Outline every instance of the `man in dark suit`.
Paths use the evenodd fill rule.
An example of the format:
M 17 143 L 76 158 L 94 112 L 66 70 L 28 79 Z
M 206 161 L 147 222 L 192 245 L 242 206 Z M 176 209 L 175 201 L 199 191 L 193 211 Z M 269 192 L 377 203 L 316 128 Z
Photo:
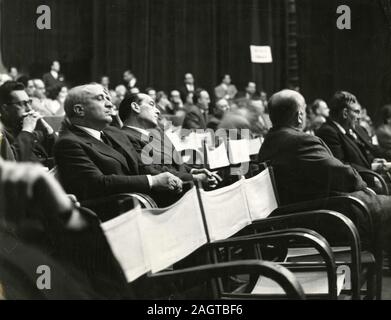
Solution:
M 185 102 L 187 97 L 189 93 L 194 93 L 197 89 L 196 87 L 194 78 L 192 73 L 186 73 L 184 76 L 184 85 L 180 88 L 179 92 L 180 91 L 182 101 Z
M 9 81 L 0 86 L 0 113 L 4 126 L 3 135 L 9 143 L 16 161 L 21 162 L 38 162 L 49 168 L 53 168 L 53 159 L 52 150 L 56 137 L 54 131 L 48 123 L 36 112 L 31 109 L 31 101 L 26 92 L 23 84 L 13 81 Z
M 385 157 L 390 158 L 378 146 L 374 146 L 369 140 L 358 123 L 360 117 L 361 107 L 358 103 L 356 97 L 348 92 L 340 91 L 335 93 L 330 103 L 330 118 L 316 131 L 316 135 L 320 137 L 328 146 L 332 152 L 334 156 L 343 162 L 352 166 L 359 170 L 367 169 L 371 169 L 371 164 L 376 157 L 381 158 Z
M 81 200 L 109 196 L 117 193 L 136 192 L 150 194 L 153 190 L 158 198 L 161 191 L 176 193 L 182 192 L 182 180 L 167 172 L 154 175 L 148 175 L 144 168 L 139 166 L 138 155 L 133 146 L 123 132 L 117 128 L 108 125 L 112 122 L 112 110 L 113 106 L 108 92 L 99 84 L 90 84 L 73 88 L 69 93 L 65 103 L 65 110 L 71 125 L 61 136 L 55 146 L 55 157 L 60 179 L 66 191 L 74 194 Z
M 185 129 L 206 129 L 207 127 L 208 113 L 210 101 L 209 95 L 207 91 L 203 89 L 197 89 L 194 94 L 193 99 L 194 105 L 187 108 L 185 118 L 183 122 L 183 126 L 181 126 Z
M 378 195 L 369 189 L 355 169 L 335 158 L 325 143 L 320 138 L 302 132 L 306 120 L 305 100 L 299 93 L 291 90 L 284 90 L 273 95 L 269 102 L 269 111 L 273 127 L 266 136 L 259 153 L 260 162 L 268 162 L 274 167 L 278 193 L 282 204 L 285 204 L 333 195 L 348 194 L 361 199 L 368 207 L 374 219 L 376 226 L 385 242 L 385 247 L 389 250 L 391 246 L 391 197 Z
M 157 173 L 166 171 L 170 172 L 185 181 L 198 181 L 207 183 L 211 186 L 216 186 L 218 177 L 205 169 L 193 169 L 183 164 L 180 156 L 162 130 L 158 128 L 158 121 L 160 112 L 152 98 L 145 94 L 140 93 L 138 94 L 129 94 L 121 103 L 119 109 L 119 114 L 121 119 L 124 123 L 122 130 L 127 136 L 140 156 L 141 161 L 146 165 L 146 170 L 152 173 Z
M 60 63 L 57 61 L 53 61 L 52 63 L 50 72 L 44 74 L 43 77 L 43 81 L 45 85 L 48 95 L 51 99 L 55 99 L 54 93 L 60 88 L 65 85 L 64 84 L 64 77 L 60 72 Z

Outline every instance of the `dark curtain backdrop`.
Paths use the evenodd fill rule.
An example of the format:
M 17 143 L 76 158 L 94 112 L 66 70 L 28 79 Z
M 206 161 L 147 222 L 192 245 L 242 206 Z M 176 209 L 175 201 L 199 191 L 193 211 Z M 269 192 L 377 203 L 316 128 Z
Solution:
M 299 26 L 298 32 L 301 90 L 307 99 L 307 102 L 319 97 L 328 100 L 336 90 L 348 90 L 355 94 L 363 106 L 367 108 L 374 120 L 378 120 L 380 107 L 384 104 L 391 102 L 391 18 L 391 10 L 387 13 L 385 8 L 389 7 L 390 0 L 296 0 Z M 338 6 L 345 4 L 351 8 L 352 24 L 352 30 L 339 30 L 336 26 L 337 17 L 336 10 Z
M 241 90 L 250 79 L 256 81 L 259 87 L 271 92 L 286 86 L 285 39 L 285 0 L 101 0 L 48 0 L 44 3 L 50 6 L 52 13 L 52 30 L 38 30 L 35 26 L 37 6 L 43 3 L 39 0 L 3 0 L 1 11 L 2 35 L 2 50 L 4 63 L 7 67 L 15 65 L 30 72 L 32 76 L 39 76 L 48 69 L 51 60 L 58 59 L 67 78 L 74 84 L 98 79 L 103 74 L 109 75 L 113 85 L 121 82 L 123 71 L 129 68 L 135 73 L 142 88 L 153 86 L 158 89 L 170 90 L 183 84 L 183 74 L 191 71 L 196 78 L 197 84 L 210 90 L 220 81 L 222 73 L 230 73 L 235 83 Z M 259 45 L 271 45 L 273 54 L 273 63 L 262 65 L 250 63 L 250 44 Z

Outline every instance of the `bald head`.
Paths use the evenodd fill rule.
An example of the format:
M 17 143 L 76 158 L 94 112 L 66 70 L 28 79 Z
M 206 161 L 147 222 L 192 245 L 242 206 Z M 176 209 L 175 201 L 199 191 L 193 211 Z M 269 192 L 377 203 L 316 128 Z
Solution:
M 304 126 L 305 122 L 305 106 L 306 106 L 304 97 L 296 91 L 286 89 L 273 94 L 269 101 L 268 106 L 271 120 L 273 124 L 273 127 L 294 126 L 299 128 Z
M 64 107 L 66 114 L 71 122 L 75 124 L 88 127 L 97 130 L 101 130 L 109 124 L 112 120 L 112 113 L 113 105 L 108 91 L 102 85 L 94 83 L 75 87 L 70 90 L 64 103 Z

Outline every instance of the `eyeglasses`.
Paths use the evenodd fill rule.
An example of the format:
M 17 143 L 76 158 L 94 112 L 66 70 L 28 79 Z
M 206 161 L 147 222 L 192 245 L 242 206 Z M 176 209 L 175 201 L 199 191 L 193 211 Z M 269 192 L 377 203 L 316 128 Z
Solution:
M 32 102 L 32 99 L 28 99 L 30 100 L 25 100 L 21 101 L 8 103 L 8 105 L 15 105 L 21 107 L 27 107 L 31 106 Z

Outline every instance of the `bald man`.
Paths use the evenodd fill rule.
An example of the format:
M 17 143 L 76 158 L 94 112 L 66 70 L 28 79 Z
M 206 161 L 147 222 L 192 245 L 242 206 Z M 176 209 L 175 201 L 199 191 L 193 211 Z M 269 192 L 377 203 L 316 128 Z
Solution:
M 273 127 L 267 135 L 259 153 L 260 162 L 268 161 L 275 170 L 275 175 L 278 192 L 282 205 L 334 195 L 351 195 L 360 199 L 368 206 L 375 222 L 375 230 L 380 230 L 387 250 L 391 252 L 391 197 L 378 195 L 369 189 L 355 169 L 335 158 L 325 143 L 320 138 L 302 132 L 306 117 L 306 103 L 302 95 L 295 91 L 289 90 L 283 90 L 273 95 L 270 100 L 268 106 Z M 361 227 L 366 223 L 362 221 Z
M 55 146 L 55 157 L 61 182 L 68 193 L 75 194 L 80 201 L 103 197 L 119 193 L 136 192 L 160 196 L 162 192 L 177 193 L 182 192 L 182 180 L 167 172 L 155 175 L 147 175 L 145 168 L 139 165 L 138 155 L 127 137 L 118 129 L 109 125 L 112 120 L 112 112 L 113 106 L 108 91 L 98 84 L 88 84 L 71 89 L 64 104 L 65 111 L 70 123 L 69 128 L 63 132 Z

